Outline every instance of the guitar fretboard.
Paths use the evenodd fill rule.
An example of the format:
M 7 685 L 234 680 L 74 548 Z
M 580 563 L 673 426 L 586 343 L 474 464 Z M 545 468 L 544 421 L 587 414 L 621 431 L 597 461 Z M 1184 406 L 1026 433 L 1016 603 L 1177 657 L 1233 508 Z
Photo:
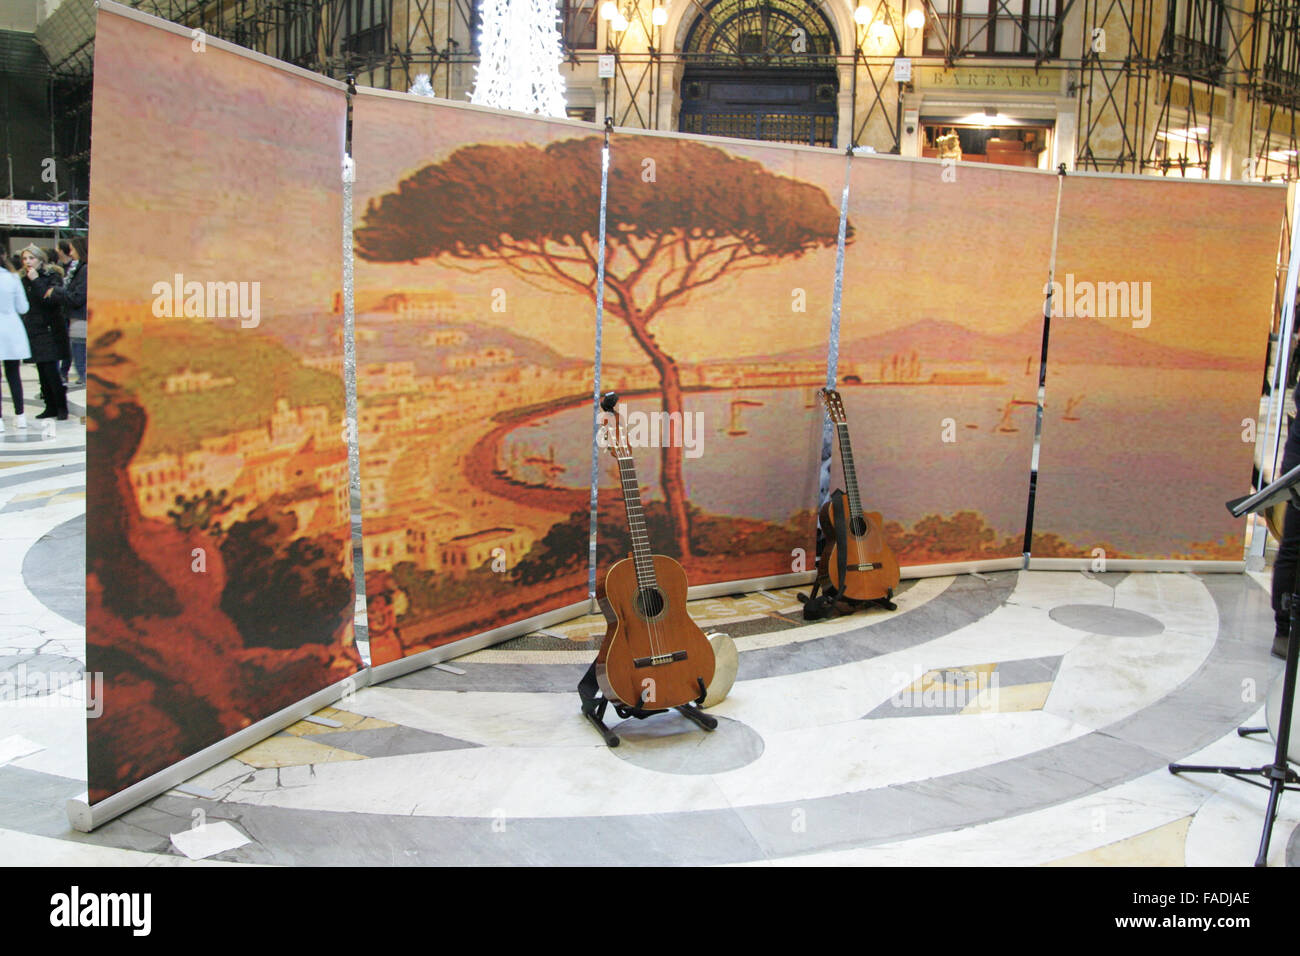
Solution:
M 632 544 L 633 557 L 640 589 L 656 588 L 657 583 L 644 513 L 641 502 L 634 460 L 629 456 L 620 455 L 617 457 Z
M 847 422 L 836 423 L 846 487 L 846 494 L 849 500 L 850 512 L 850 518 L 855 519 L 862 514 L 858 485 L 851 447 Z

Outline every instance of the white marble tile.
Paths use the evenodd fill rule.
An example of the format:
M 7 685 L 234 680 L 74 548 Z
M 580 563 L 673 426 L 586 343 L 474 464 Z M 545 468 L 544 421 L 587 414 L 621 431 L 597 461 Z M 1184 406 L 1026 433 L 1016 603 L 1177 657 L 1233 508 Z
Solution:
M 942 660 L 941 664 L 966 664 L 1060 656 L 1075 646 L 1084 637 L 1084 633 L 1053 621 L 1043 609 L 1034 606 L 1007 604 L 978 621 L 928 643 L 925 648 L 937 656 L 942 655 L 953 660 Z
M 1086 728 L 1037 712 L 979 715 L 949 715 L 881 719 L 794 730 L 765 737 L 765 750 L 758 760 L 744 767 L 714 776 L 715 780 L 733 806 L 752 806 L 863 791 L 970 770 L 1060 744 L 1088 732 Z
M 486 827 L 492 819 L 621 815 L 726 808 L 727 801 L 711 777 L 666 774 L 645 770 L 616 757 L 592 734 L 593 744 L 585 748 L 481 748 L 320 764 L 299 776 L 291 786 L 265 789 L 240 784 L 226 801 L 256 805 L 347 812 L 484 818 Z
M 1232 781 L 1209 797 L 1193 821 L 1187 836 L 1186 851 L 1187 866 L 1253 866 L 1259 849 L 1269 792 L 1245 783 Z M 1300 795 L 1288 792 L 1280 799 L 1267 859 L 1267 866 L 1278 867 L 1286 865 L 1286 849 L 1291 834 L 1300 824 Z
M 1047 610 L 1063 604 L 1096 604 L 1112 606 L 1114 599 L 1114 589 L 1108 585 L 1077 571 L 1019 571 L 1016 585 L 1009 599 L 1009 603 L 1027 607 L 1034 607 Z
M 577 694 L 463 692 L 374 687 L 361 689 L 346 708 L 352 712 L 433 733 L 441 734 L 479 744 L 501 747 L 587 747 L 599 740 L 593 728 L 582 718 Z M 607 716 L 612 721 L 618 720 L 611 709 Z
M 1196 575 L 1180 573 L 1150 573 L 1146 574 L 1130 574 L 1115 589 L 1115 607 L 1141 612 L 1155 618 L 1165 625 L 1167 630 L 1212 641 L 1217 638 L 1219 622 L 1217 606 L 1201 579 Z
M 807 624 L 796 628 L 737 638 L 737 648 L 742 653 L 758 649 L 806 642 L 856 629 L 873 627 L 898 618 L 923 606 L 943 593 L 954 580 L 951 576 L 918 579 L 915 585 L 893 598 L 899 609 L 893 612 L 853 615 Z M 725 625 L 720 625 L 717 629 L 726 631 Z
M 1045 711 L 1094 729 L 1102 728 L 1151 705 L 1177 688 L 1202 666 L 1214 645 L 1214 638 L 1167 632 L 1149 637 L 1120 637 L 1089 635 L 1065 655 L 1044 707 Z
M 0 739 L 0 767 L 40 751 L 43 746 L 19 734 L 11 734 Z
M 39 745 L 39 751 L 12 760 L 13 765 L 73 779 L 85 779 L 87 763 L 86 742 L 86 712 L 84 704 L 84 691 L 74 695 L 58 695 L 0 702 L 0 737 L 19 736 Z

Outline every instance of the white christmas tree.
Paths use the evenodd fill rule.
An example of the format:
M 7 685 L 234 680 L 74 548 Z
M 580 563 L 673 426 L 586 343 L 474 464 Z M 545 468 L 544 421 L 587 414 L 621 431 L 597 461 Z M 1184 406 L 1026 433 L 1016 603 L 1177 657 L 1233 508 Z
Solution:
M 481 0 L 480 62 L 476 68 L 475 88 L 469 99 L 476 104 L 561 118 L 565 116 L 564 82 L 560 72 L 562 53 L 556 0 Z

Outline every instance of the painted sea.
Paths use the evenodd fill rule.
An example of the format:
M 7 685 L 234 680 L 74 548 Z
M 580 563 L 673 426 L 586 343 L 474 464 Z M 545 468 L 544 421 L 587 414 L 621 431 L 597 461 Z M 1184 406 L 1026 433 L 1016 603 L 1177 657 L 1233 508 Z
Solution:
M 1048 375 L 1035 533 L 1053 533 L 1086 553 L 1103 542 L 1127 554 L 1154 556 L 1187 552 L 1194 542 L 1230 538 L 1242 529 L 1223 509 L 1223 500 L 1248 490 L 1251 449 L 1242 447 L 1243 416 L 1207 400 L 1220 389 L 1240 388 L 1240 372 L 1151 370 L 1133 368 L 1061 366 Z M 1024 533 L 1035 418 L 1033 378 L 1021 367 L 989 369 L 994 384 L 935 385 L 930 383 L 842 386 L 863 504 L 908 527 L 928 516 L 976 511 L 999 537 Z M 705 512 L 783 522 L 799 511 L 815 507 L 822 412 L 810 387 L 688 392 L 684 399 L 688 419 L 685 480 L 690 501 Z M 589 428 L 591 408 L 583 404 L 531 421 L 507 435 L 500 463 L 518 481 L 572 488 L 588 487 L 591 448 L 558 442 L 552 436 L 581 434 Z M 658 450 L 638 446 L 638 428 L 648 432 L 648 415 L 659 411 L 657 396 L 625 399 L 624 408 L 641 483 L 648 499 L 660 498 Z M 601 455 L 602 485 L 615 484 L 611 459 Z M 1168 520 L 1171 495 L 1181 499 L 1179 521 Z M 838 455 L 832 481 L 840 484 Z

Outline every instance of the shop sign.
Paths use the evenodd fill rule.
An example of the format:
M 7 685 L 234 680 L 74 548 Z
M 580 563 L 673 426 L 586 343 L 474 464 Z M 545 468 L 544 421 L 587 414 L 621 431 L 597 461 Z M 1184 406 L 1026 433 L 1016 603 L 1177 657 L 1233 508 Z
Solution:
M 936 66 L 930 67 L 923 66 L 914 71 L 915 82 L 918 87 L 938 89 L 969 90 L 973 92 L 1002 91 L 1050 93 L 1059 91 L 1059 76 L 1054 72 L 1011 67 L 1007 68 L 982 68 L 964 67 L 952 70 Z

